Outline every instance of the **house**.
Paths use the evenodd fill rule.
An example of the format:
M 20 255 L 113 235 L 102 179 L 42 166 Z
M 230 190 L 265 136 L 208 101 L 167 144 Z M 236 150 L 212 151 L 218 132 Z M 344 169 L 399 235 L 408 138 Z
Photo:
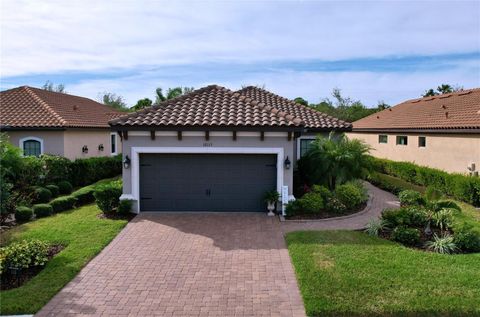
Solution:
M 318 133 L 326 134 L 332 131 L 349 131 L 352 125 L 256 87 L 248 87 L 236 92 L 218 86 L 212 85 L 152 107 L 109 121 L 112 128 L 122 136 L 124 161 L 122 199 L 134 200 L 134 211 L 265 211 L 263 196 L 266 191 L 275 189 L 282 194 L 282 199 L 285 203 L 292 194 L 293 176 L 293 165 Z
M 353 131 L 347 136 L 363 140 L 372 147 L 372 156 L 398 161 L 406 161 L 421 165 L 444 170 L 449 172 L 468 173 L 474 173 L 480 169 L 480 88 L 452 93 L 410 100 L 359 120 L 353 123 Z
M 90 99 L 63 93 L 53 92 L 26 86 L 20 87 L 0 92 L 0 130 L 8 134 L 11 143 L 21 148 L 24 154 L 37 156 L 41 154 L 48 154 L 59 155 L 71 159 L 114 155 L 121 152 L 121 144 L 118 135 L 111 131 L 108 121 L 126 113 L 124 113 Z

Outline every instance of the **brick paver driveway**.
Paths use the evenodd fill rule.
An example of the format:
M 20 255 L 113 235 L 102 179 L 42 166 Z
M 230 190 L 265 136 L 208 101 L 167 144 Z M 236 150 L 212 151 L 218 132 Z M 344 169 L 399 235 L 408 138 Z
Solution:
M 38 316 L 64 316 L 70 314 L 121 316 L 128 315 L 157 316 L 301 316 L 305 314 L 293 270 L 278 219 L 261 214 L 235 213 L 188 213 L 166 214 L 143 213 L 130 222 L 117 238 L 81 271 L 78 276 L 61 291 L 39 312 Z

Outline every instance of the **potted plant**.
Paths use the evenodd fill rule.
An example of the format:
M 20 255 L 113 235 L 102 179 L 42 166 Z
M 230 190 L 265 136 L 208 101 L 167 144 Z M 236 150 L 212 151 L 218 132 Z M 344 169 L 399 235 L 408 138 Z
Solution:
M 274 211 L 275 210 L 277 201 L 279 200 L 280 196 L 280 194 L 275 190 L 269 190 L 271 191 L 267 191 L 264 195 L 264 200 L 267 204 L 267 208 L 269 212 L 268 211 L 268 216 L 274 216 L 273 210 Z

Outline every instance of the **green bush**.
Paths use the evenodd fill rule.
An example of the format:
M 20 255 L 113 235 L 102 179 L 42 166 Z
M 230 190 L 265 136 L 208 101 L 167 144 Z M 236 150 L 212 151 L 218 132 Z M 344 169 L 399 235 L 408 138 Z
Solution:
M 16 268 L 27 269 L 31 267 L 45 265 L 48 260 L 49 244 L 39 240 L 25 240 L 20 242 L 15 242 L 5 247 L 0 248 L 0 274 L 4 273 L 5 270 L 9 268 Z
M 401 204 L 403 206 L 416 206 L 423 205 L 425 204 L 425 200 L 419 192 L 412 190 L 405 190 L 400 192 L 398 196 Z
M 408 208 L 404 206 L 404 208 L 394 209 L 387 209 L 383 211 L 382 215 L 382 219 L 386 221 L 391 228 L 399 226 L 409 226 L 422 227 L 426 225 L 428 221 L 428 217 L 424 209 L 413 207 Z
M 114 177 L 122 173 L 122 158 L 121 154 L 113 157 L 96 157 L 85 159 L 78 159 L 72 162 L 71 169 L 72 167 L 72 175 L 71 179 L 73 184 L 76 186 L 83 186 L 91 184 L 102 179 Z
M 285 210 L 286 216 L 292 216 L 297 215 L 302 213 L 302 208 L 301 204 L 298 199 L 296 200 L 292 200 L 287 203 L 285 207 Z
M 77 199 L 74 197 L 70 195 L 71 196 L 62 196 L 55 199 L 50 202 L 50 204 L 52 207 L 54 213 L 58 213 L 66 210 L 73 209 L 75 205 Z
M 73 190 L 73 188 L 72 184 L 68 181 L 64 181 L 66 180 L 58 182 L 58 185 L 60 194 L 66 195 L 70 194 Z
M 465 226 L 457 230 L 454 234 L 454 239 L 453 241 L 459 249 L 460 251 L 465 253 L 480 252 L 480 234 L 472 230 L 472 226 Z
M 347 208 L 338 198 L 334 197 L 332 197 L 332 198 L 328 200 L 325 206 L 325 209 L 330 212 L 338 214 L 344 213 L 347 209 Z
M 393 240 L 408 246 L 415 246 L 419 244 L 420 242 L 420 232 L 418 229 L 399 226 L 394 229 L 391 237 Z
M 444 193 L 438 188 L 434 186 L 428 186 L 426 189 L 425 194 L 425 198 L 430 201 L 435 201 L 441 199 L 444 195 Z
M 384 174 L 378 173 L 373 173 L 368 176 L 367 180 L 374 185 L 380 188 L 398 195 L 401 191 L 406 190 L 415 190 L 423 193 L 425 189 L 423 187 L 412 184 L 405 181 L 396 177 Z
M 46 154 L 42 154 L 38 159 L 43 167 L 43 181 L 48 184 L 49 183 L 56 183 L 62 180 L 69 179 L 71 176 L 71 161 L 65 157 Z
M 342 185 L 337 186 L 335 190 L 335 197 L 349 210 L 354 209 L 363 203 L 367 201 L 368 197 L 366 194 L 365 190 L 361 184 L 352 182 L 349 182 Z
M 15 211 L 15 218 L 17 222 L 24 222 L 28 221 L 32 218 L 33 214 L 33 210 L 31 208 L 24 206 L 18 206 Z
M 307 193 L 299 199 L 298 200 L 301 206 L 303 213 L 310 214 L 314 214 L 320 212 L 324 207 L 324 203 L 323 199 L 321 195 L 314 192 L 311 192 Z
M 32 207 L 33 211 L 37 218 L 39 218 L 49 216 L 53 214 L 53 209 L 51 205 L 47 204 L 37 204 Z
M 94 196 L 97 204 L 100 209 L 104 212 L 111 212 L 118 207 L 119 203 L 119 199 L 122 193 L 122 183 L 119 181 L 113 181 L 113 182 L 97 186 L 94 192 Z
M 117 209 L 117 211 L 120 215 L 121 214 L 125 215 L 130 213 L 132 209 L 132 200 L 121 200 Z
M 47 188 L 52 194 L 52 198 L 58 197 L 59 193 L 60 195 L 59 187 L 56 185 L 50 184 L 52 185 L 48 185 L 44 187 Z
M 314 185 L 312 188 L 312 190 L 313 192 L 321 195 L 323 199 L 324 202 L 328 201 L 330 199 L 334 196 L 331 190 L 330 190 L 325 186 L 318 185 Z
M 88 186 L 80 189 L 72 193 L 72 196 L 76 198 L 77 200 L 77 206 L 80 206 L 91 203 L 95 201 L 94 194 L 94 190 L 93 186 Z
M 480 208 L 480 178 L 461 174 L 452 174 L 436 169 L 416 165 L 412 163 L 402 162 L 398 162 L 370 157 L 372 165 L 377 172 L 397 177 L 410 183 L 426 187 L 430 186 L 434 187 L 443 193 L 454 198 L 471 204 Z
M 43 187 L 38 187 L 34 189 L 35 195 L 35 202 L 38 203 L 47 203 L 51 200 L 52 196 L 52 192 L 48 189 Z
M 455 252 L 459 249 L 458 248 L 454 241 L 454 237 L 449 234 L 444 233 L 440 236 L 439 236 L 435 233 L 434 233 L 432 241 L 427 241 L 425 244 L 426 249 L 432 251 L 442 254 L 450 254 Z

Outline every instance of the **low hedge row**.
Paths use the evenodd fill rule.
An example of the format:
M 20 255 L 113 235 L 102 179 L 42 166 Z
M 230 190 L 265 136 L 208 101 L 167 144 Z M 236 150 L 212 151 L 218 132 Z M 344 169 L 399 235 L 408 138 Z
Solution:
M 453 173 L 448 173 L 444 171 L 427 167 L 419 166 L 415 164 L 407 162 L 398 162 L 371 157 L 372 165 L 375 171 L 385 174 L 397 177 L 407 182 L 424 187 L 430 186 L 436 188 L 455 199 L 469 203 L 475 206 L 480 206 L 480 177 L 476 177 Z

